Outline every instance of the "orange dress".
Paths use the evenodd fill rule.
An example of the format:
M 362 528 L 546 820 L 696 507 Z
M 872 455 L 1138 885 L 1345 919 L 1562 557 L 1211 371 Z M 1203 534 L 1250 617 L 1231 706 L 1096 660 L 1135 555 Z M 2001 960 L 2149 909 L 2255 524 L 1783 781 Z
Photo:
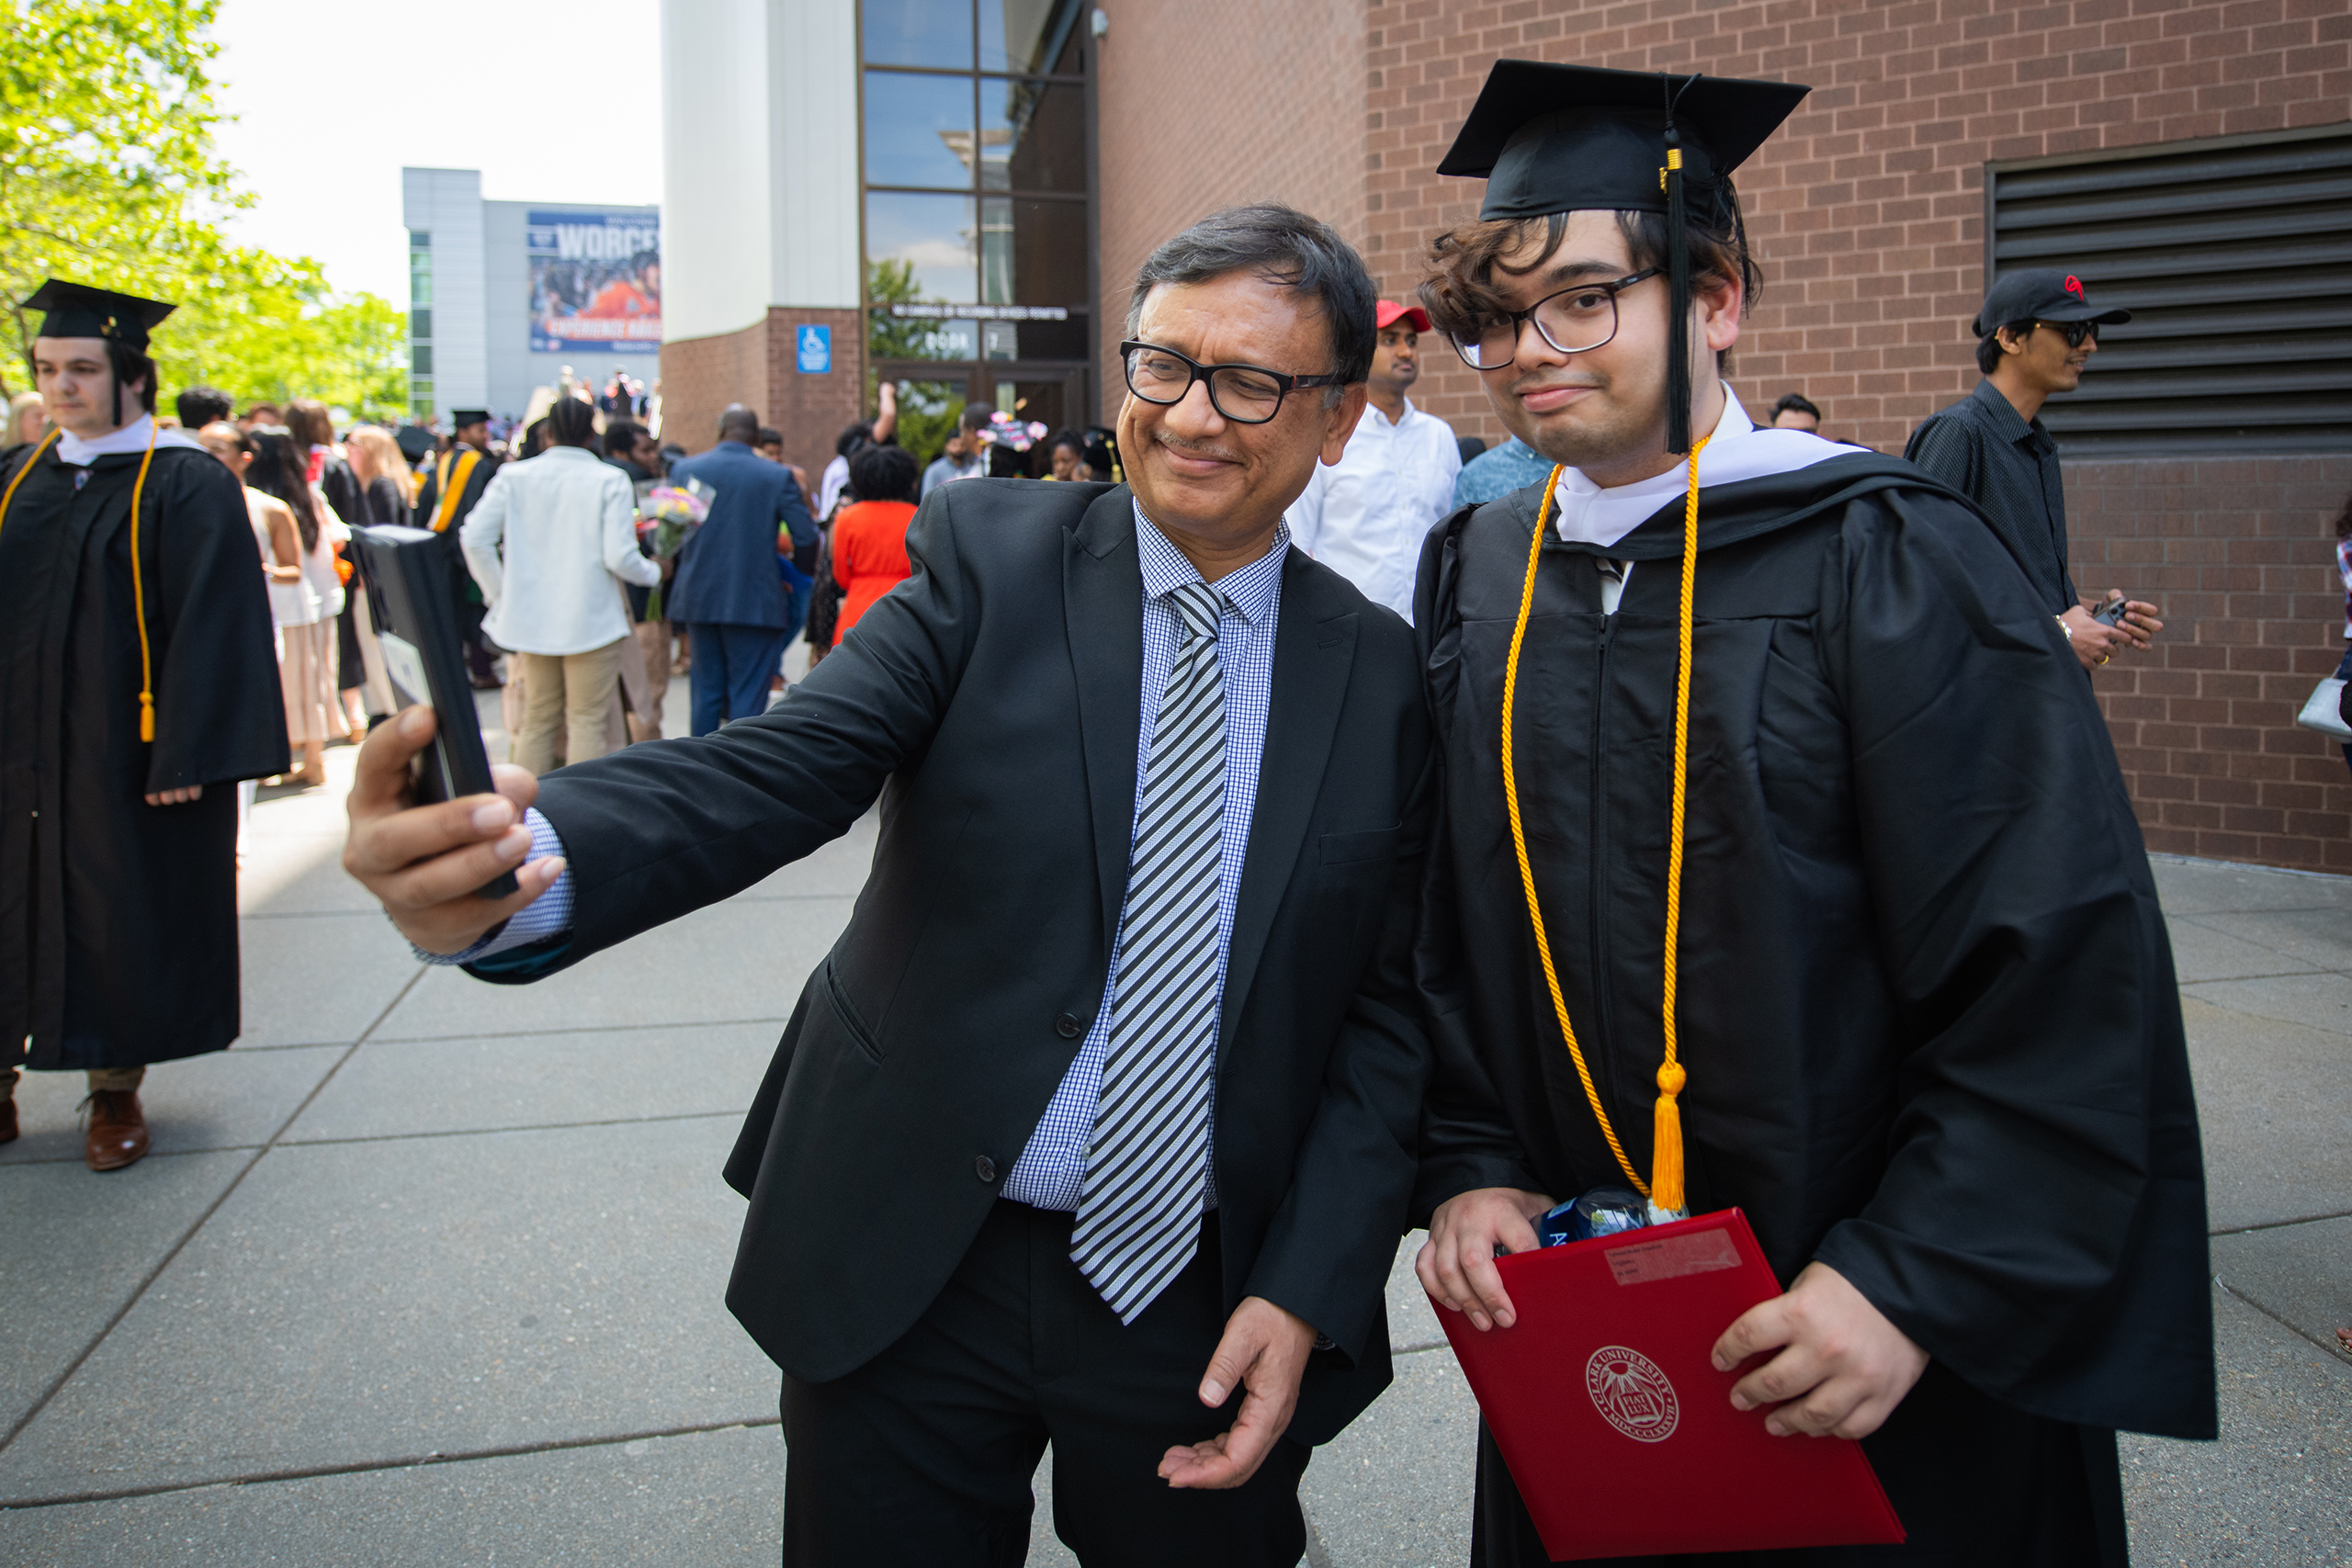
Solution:
M 918 508 L 904 502 L 859 502 L 842 509 L 833 523 L 831 555 L 833 575 L 845 592 L 836 621 L 836 646 L 870 605 L 912 574 L 905 546 L 906 532 Z

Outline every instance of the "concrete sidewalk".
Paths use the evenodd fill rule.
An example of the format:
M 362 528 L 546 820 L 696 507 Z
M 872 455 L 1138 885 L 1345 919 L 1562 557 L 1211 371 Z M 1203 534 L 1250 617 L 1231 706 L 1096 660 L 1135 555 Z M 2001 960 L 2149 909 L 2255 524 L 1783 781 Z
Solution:
M 155 1068 L 145 1094 L 157 1152 L 130 1171 L 96 1177 L 80 1163 L 79 1076 L 30 1077 L 21 1091 L 26 1136 L 0 1152 L 0 1314 L 15 1334 L 0 1381 L 0 1563 L 89 1564 L 773 1563 L 783 1469 L 775 1371 L 720 1304 L 742 1207 L 717 1173 L 803 978 L 842 928 L 872 852 L 872 824 L 749 891 L 532 988 L 498 988 L 420 965 L 339 867 L 340 787 L 262 803 L 248 839 L 243 897 L 246 1035 L 232 1052 Z M 2352 1365 L 2334 1332 L 2352 1325 L 2352 880 L 2169 861 L 2156 865 L 2172 925 L 2203 1114 L 2210 1177 L 2224 1438 L 2213 1446 L 2124 1439 L 2135 1559 L 2143 1563 L 2330 1563 L 2352 1561 Z M 1475 1407 L 1406 1260 L 1392 1280 L 1397 1385 L 1312 1464 L 1305 1483 L 1314 1564 L 1410 1568 L 1465 1562 Z M 1051 1534 L 1049 1474 L 1041 1475 L 1033 1563 L 1072 1562 Z M 336 749 L 329 772 L 346 780 L 354 753 Z M 684 732 L 682 682 L 670 734 Z

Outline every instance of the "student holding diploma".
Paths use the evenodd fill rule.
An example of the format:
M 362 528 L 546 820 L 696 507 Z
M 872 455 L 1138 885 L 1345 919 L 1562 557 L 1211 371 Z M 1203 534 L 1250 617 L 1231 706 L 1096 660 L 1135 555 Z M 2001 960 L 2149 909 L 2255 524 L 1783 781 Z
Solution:
M 1544 482 L 1451 516 L 1426 541 L 1414 618 L 1445 773 L 1420 958 L 1438 1055 L 1417 1202 L 1432 1233 L 1418 1269 L 1432 1297 L 1489 1333 L 1517 1321 L 1494 1255 L 1532 1249 L 1544 1212 L 1605 1185 L 1639 1190 L 1652 1216 L 1742 1208 L 1784 1293 L 1708 1330 L 1720 1394 L 1780 1435 L 1860 1439 L 1909 1536 L 1905 1546 L 1774 1554 L 1774 1562 L 2124 1562 L 2116 1429 L 2211 1438 L 2215 1413 L 2199 1142 L 2167 938 L 2113 750 L 2064 638 L 1997 537 L 1965 502 L 1904 461 L 1752 423 L 1721 374 L 1757 282 L 1729 175 L 1799 106 L 1803 86 L 1499 62 L 1440 172 L 1487 179 L 1480 219 L 1439 238 L 1420 298 L 1515 435 L 1556 465 Z M 1482 1432 L 1474 1562 L 1497 1567 L 1550 1560 L 1498 1449 Z M 1595 1506 L 1698 1506 L 1722 1478 L 1677 1472 L 1666 1445 L 1651 1465 L 1588 1477 Z

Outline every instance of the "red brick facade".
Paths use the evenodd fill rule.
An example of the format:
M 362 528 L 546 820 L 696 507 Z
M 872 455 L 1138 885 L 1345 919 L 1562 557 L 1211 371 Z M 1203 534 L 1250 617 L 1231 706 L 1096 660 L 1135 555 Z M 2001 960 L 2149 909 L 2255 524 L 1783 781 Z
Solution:
M 815 477 L 831 457 L 839 432 L 859 417 L 864 378 L 863 335 L 857 310 L 771 307 L 764 321 L 732 333 L 666 343 L 662 347 L 663 439 L 699 452 L 715 443 L 718 415 L 731 402 L 746 403 L 784 435 L 786 457 Z M 796 328 L 809 322 L 831 327 L 832 367 L 823 374 L 802 374 L 797 366 Z
M 2149 656 L 2118 660 L 2094 679 L 2151 850 L 2352 874 L 2352 774 L 2337 744 L 2292 722 L 2316 681 L 2333 673 L 2345 649 L 2346 594 L 2335 570 L 2332 524 L 2352 494 L 2352 455 L 2322 457 L 2188 458 L 2171 461 L 2069 464 L 2066 476 L 2073 571 L 2083 592 L 2121 586 L 2163 605 L 2167 631 Z
M 2352 120 L 2352 11 L 2338 0 L 1326 0 L 1294 7 L 1128 0 L 1101 48 L 1102 279 L 1107 345 L 1136 265 L 1158 239 L 1219 204 L 1272 195 L 1318 212 L 1361 247 L 1387 296 L 1408 297 L 1431 235 L 1473 216 L 1480 185 L 1432 175 L 1494 59 L 1504 56 L 1803 81 L 1816 89 L 1737 179 L 1766 283 L 1731 363 L 1731 379 L 1753 407 L 1799 389 L 1824 408 L 1830 434 L 1895 451 L 1924 415 L 1966 393 L 1976 378 L 1967 330 L 1983 291 L 1984 164 Z M 2078 584 L 2086 592 L 2118 586 L 2163 604 L 2169 629 L 2150 659 L 2101 671 L 2099 686 L 2152 849 L 2352 872 L 2352 776 L 2329 743 L 2291 725 L 2296 705 L 2341 653 L 2341 600 L 2327 530 L 2352 489 L 2352 458 L 2199 459 L 2070 465 L 2069 510 Z M 1445 353 L 1430 353 L 1414 400 L 1465 434 L 1504 435 L 1473 376 Z M 1186 84 L 1183 131 L 1122 118 L 1123 105 L 1164 104 L 1167 81 Z

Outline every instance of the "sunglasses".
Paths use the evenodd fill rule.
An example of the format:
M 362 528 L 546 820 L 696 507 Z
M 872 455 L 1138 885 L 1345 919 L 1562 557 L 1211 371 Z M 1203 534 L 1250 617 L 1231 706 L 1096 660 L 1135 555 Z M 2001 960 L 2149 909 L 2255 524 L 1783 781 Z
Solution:
M 2070 349 L 2079 348 L 2086 340 L 2097 343 L 2099 336 L 2099 323 L 2096 321 L 2055 322 L 2037 321 L 2035 324 L 2038 329 L 2049 330 L 2060 333 L 2065 340 Z

